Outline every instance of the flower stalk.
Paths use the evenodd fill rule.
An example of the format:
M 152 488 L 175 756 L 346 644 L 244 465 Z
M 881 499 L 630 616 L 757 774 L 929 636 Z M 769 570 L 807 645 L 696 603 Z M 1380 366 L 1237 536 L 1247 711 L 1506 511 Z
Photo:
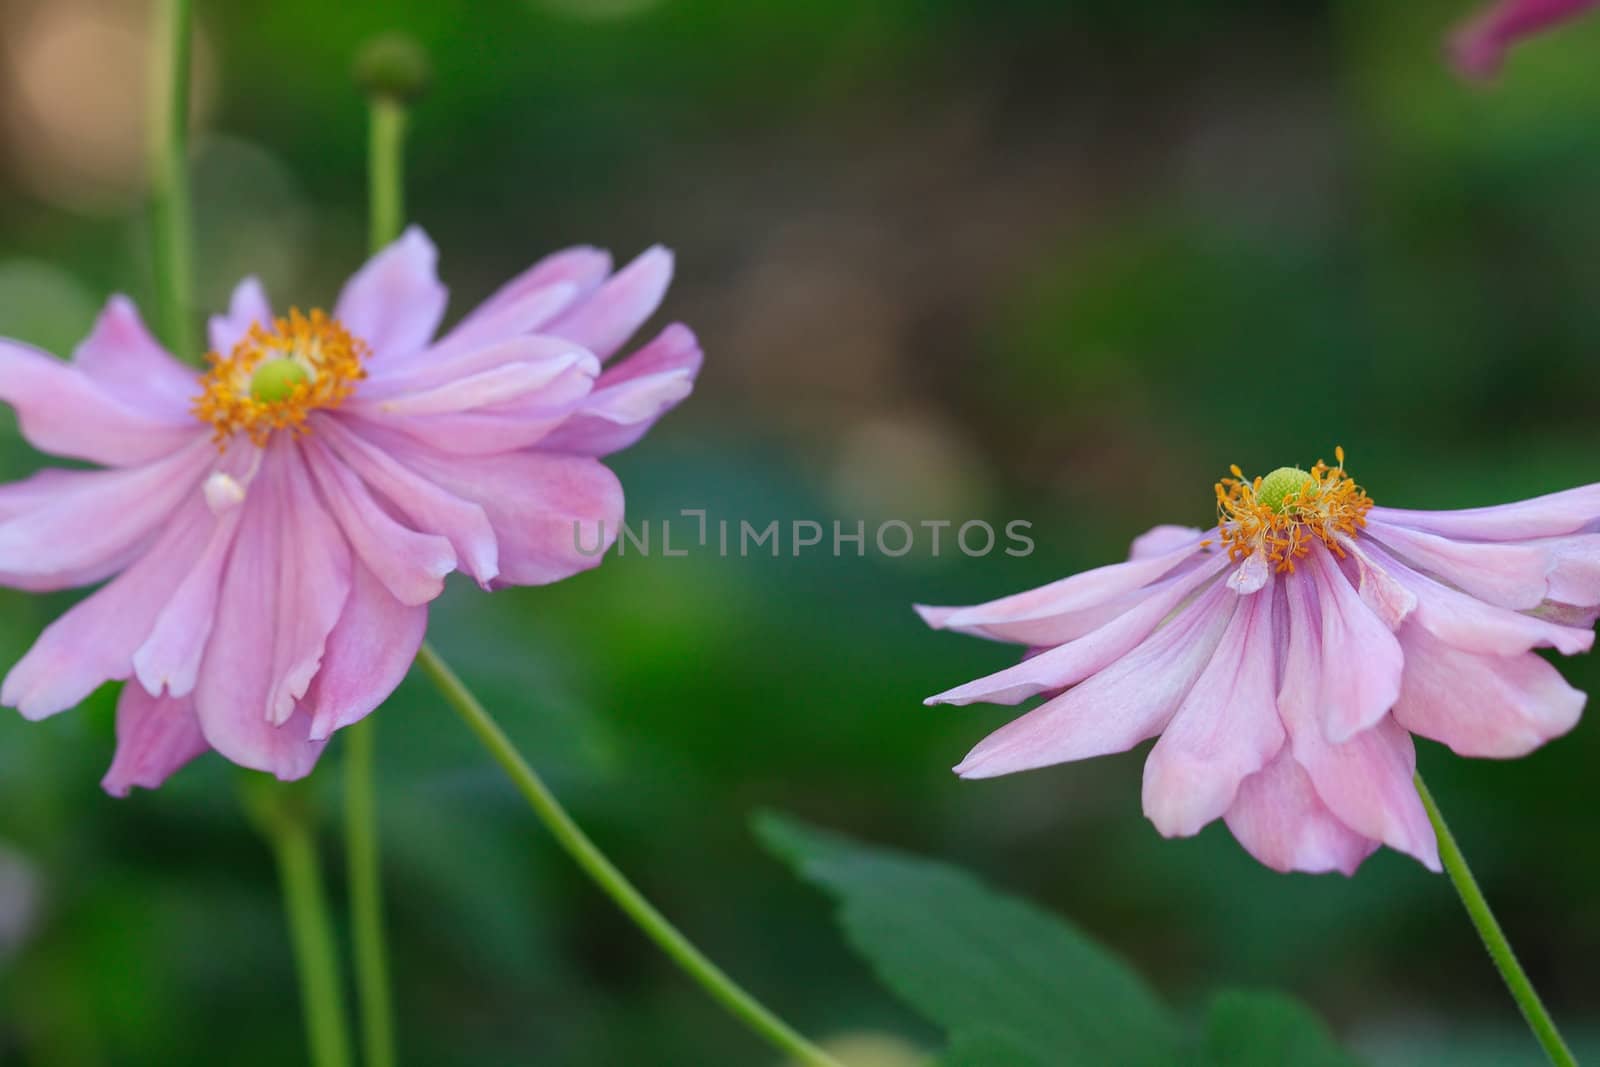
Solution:
M 416 661 L 493 757 L 565 851 L 608 897 L 655 943 L 717 1002 L 778 1050 L 811 1067 L 843 1067 L 839 1062 L 786 1024 L 700 952 L 673 924 L 660 913 L 632 884 L 582 830 L 471 691 L 430 645 L 424 643 Z
M 200 354 L 196 348 L 191 311 L 193 307 L 192 224 L 188 169 L 188 138 L 192 37 L 192 0 L 160 0 L 152 53 L 149 154 L 153 225 L 155 281 L 159 319 L 164 340 L 178 358 L 198 363 Z
M 1490 908 L 1438 806 L 1419 773 L 1415 778 L 1415 785 L 1438 839 L 1440 859 L 1489 955 L 1533 1033 L 1553 1065 L 1557 1067 L 1576 1067 L 1577 1061 L 1563 1039 Z
M 340 971 L 321 864 L 316 851 L 313 810 L 304 789 L 253 775 L 244 788 L 244 804 L 275 856 L 299 978 L 309 1047 L 309 1062 L 315 1067 L 350 1067 L 350 1045 L 342 1003 Z

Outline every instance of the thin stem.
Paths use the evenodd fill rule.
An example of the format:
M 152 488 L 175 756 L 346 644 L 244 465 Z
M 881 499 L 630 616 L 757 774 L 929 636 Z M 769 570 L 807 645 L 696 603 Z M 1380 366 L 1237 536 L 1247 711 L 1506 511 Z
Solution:
M 375 802 L 375 718 L 371 716 L 345 731 L 345 806 L 348 876 L 356 985 L 359 1004 L 363 1054 L 366 1067 L 393 1067 L 396 1057 L 386 944 L 377 809 Z
M 398 238 L 404 222 L 403 152 L 408 113 L 403 104 L 387 95 L 375 95 L 371 101 L 371 116 L 369 136 L 369 183 L 370 239 L 374 253 Z
M 245 799 L 276 858 L 301 990 L 312 1067 L 350 1067 L 350 1046 L 343 1009 L 339 967 L 322 871 L 314 840 L 311 809 L 300 789 L 273 782 L 253 781 Z
M 152 59 L 149 134 L 149 161 L 152 196 L 155 281 L 159 316 L 164 339 L 180 359 L 198 361 L 191 312 L 193 306 L 192 227 L 188 167 L 188 138 L 192 28 L 192 0 L 160 0 Z
M 1560 1067 L 1576 1067 L 1577 1061 L 1563 1040 L 1554 1022 L 1516 957 L 1513 949 L 1492 912 L 1466 862 L 1437 805 L 1419 774 L 1415 778 L 1416 787 L 1437 837 L 1441 860 L 1490 956 L 1536 1038 L 1552 1063 Z
M 395 1060 L 394 1022 L 385 930 L 381 856 L 375 789 L 375 723 L 373 715 L 346 731 L 345 798 L 347 863 L 357 995 L 359 1004 L 363 1055 L 366 1067 L 393 1067 Z M 372 98 L 369 164 L 371 219 L 370 241 L 375 252 L 398 236 L 403 220 L 403 144 L 406 116 L 402 105 L 385 97 Z
M 692 943 L 655 909 L 584 833 L 473 694 L 431 646 L 423 644 L 417 662 L 522 793 L 538 817 L 579 866 L 650 938 L 714 999 L 772 1045 L 811 1067 L 842 1067 L 838 1061 L 793 1030 L 696 949 Z

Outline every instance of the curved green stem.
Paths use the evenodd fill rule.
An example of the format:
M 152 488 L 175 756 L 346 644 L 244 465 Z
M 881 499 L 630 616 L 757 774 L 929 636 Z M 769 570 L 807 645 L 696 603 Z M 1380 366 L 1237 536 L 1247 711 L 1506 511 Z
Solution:
M 363 1056 L 366 1067 L 393 1067 L 396 1058 L 386 944 L 377 810 L 375 802 L 375 723 L 373 715 L 346 730 L 344 775 L 347 861 L 356 985 L 360 1009 Z
M 350 1067 L 350 1048 L 343 1007 L 339 966 L 321 866 L 315 846 L 312 811 L 301 789 L 257 778 L 249 782 L 245 795 L 246 804 L 276 858 L 300 983 L 312 1067 Z
M 159 318 L 164 339 L 178 358 L 194 362 L 200 358 L 194 340 L 193 305 L 192 228 L 188 170 L 192 0 L 160 0 L 154 47 L 152 54 L 149 159 L 152 198 L 155 280 Z
M 431 646 L 423 644 L 417 662 L 514 783 L 552 835 L 602 891 L 608 895 L 629 918 L 715 1000 L 773 1046 L 812 1067 L 841 1067 L 838 1061 L 793 1030 L 708 959 L 641 894 L 584 833 L 473 694 Z
M 1438 840 L 1440 858 L 1491 958 L 1536 1038 L 1552 1063 L 1560 1067 L 1576 1067 L 1577 1062 L 1522 967 L 1468 866 L 1434 799 L 1418 773 L 1415 784 Z

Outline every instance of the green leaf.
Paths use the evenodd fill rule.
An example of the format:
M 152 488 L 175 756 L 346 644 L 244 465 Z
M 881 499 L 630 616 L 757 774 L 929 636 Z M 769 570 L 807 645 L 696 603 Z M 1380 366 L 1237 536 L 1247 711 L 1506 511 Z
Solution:
M 1278 993 L 1230 990 L 1218 994 L 1209 1007 L 1200 1062 L 1201 1067 L 1279 1067 L 1288 1063 L 1300 1067 L 1354 1067 L 1361 1062 L 1340 1049 L 1322 1021 L 1298 1000 Z
M 1168 1010 L 1136 973 L 1072 926 L 1020 900 L 990 890 L 969 875 L 948 866 L 865 845 L 779 816 L 758 816 L 755 828 L 769 849 L 792 864 L 800 875 L 838 899 L 844 933 L 886 984 L 915 1009 L 948 1031 L 953 1046 L 945 1067 L 1057 1067 L 1076 1064 L 1173 1065 L 1180 1059 L 1180 1038 Z

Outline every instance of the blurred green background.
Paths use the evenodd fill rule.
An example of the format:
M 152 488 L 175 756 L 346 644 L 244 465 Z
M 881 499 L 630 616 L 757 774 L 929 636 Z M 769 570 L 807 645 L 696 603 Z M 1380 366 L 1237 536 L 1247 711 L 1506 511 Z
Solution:
M 1223 984 L 1275 985 L 1302 995 L 1377 1064 L 1533 1063 L 1537 1056 L 1445 880 L 1385 850 L 1353 878 L 1275 875 L 1250 859 L 1218 823 L 1191 841 L 1162 841 L 1138 811 L 1142 752 L 990 782 L 960 783 L 947 769 L 1011 710 L 923 708 L 921 697 L 1011 662 L 1015 649 L 923 630 L 908 605 L 985 600 L 1115 558 L 1151 523 L 1209 521 L 1212 483 L 1234 461 L 1253 473 L 1347 449 L 1351 469 L 1381 504 L 1473 506 L 1596 480 L 1600 386 L 1600 18 L 1521 49 L 1496 87 L 1463 86 L 1440 62 L 1440 39 L 1465 2 L 984 2 L 980 0 L 412 0 L 406 3 L 200 2 L 196 168 L 201 310 L 220 307 L 238 276 L 259 272 L 280 303 L 325 304 L 363 253 L 365 114 L 346 72 L 360 41 L 398 27 L 428 43 L 438 78 L 414 121 L 410 213 L 438 240 L 456 314 L 546 250 L 585 241 L 628 257 L 655 241 L 676 249 L 680 274 L 664 313 L 697 329 L 709 356 L 698 392 L 638 447 L 615 458 L 635 522 L 700 506 L 731 520 L 1031 519 L 1039 548 L 1031 558 L 883 557 L 620 558 L 558 587 L 484 594 L 457 586 L 436 609 L 431 633 L 604 846 L 709 953 L 811 1034 L 888 1034 L 932 1050 L 938 1036 L 878 988 L 832 927 L 827 903 L 758 849 L 746 819 L 763 806 L 952 861 L 1069 917 L 1131 958 L 1183 1007 Z M 269 855 L 238 812 L 236 771 L 207 756 L 158 793 L 111 801 L 96 786 L 112 751 L 111 690 L 41 726 L 0 715 L 0 1062 L 36 1065 L 283 1064 L 304 1058 L 297 994 Z M 400 1033 L 408 1064 L 771 1065 L 774 1058 L 685 981 L 571 868 L 439 698 L 412 679 L 381 714 L 382 800 Z M 68 352 L 112 290 L 150 300 L 140 176 L 145 8 L 128 0 L 0 0 L 0 333 Z M 1600 1037 L 1599 725 L 1593 723 L 1517 764 L 1463 761 L 1423 743 L 1421 763 L 1531 973 L 1582 1046 Z M 0 658 L 10 664 L 72 597 L 0 596 Z M 340 893 L 337 743 L 315 776 L 334 891 Z M 6 415 L 0 464 L 14 478 L 37 464 Z M 1562 664 L 1576 685 L 1600 686 L 1592 659 Z

